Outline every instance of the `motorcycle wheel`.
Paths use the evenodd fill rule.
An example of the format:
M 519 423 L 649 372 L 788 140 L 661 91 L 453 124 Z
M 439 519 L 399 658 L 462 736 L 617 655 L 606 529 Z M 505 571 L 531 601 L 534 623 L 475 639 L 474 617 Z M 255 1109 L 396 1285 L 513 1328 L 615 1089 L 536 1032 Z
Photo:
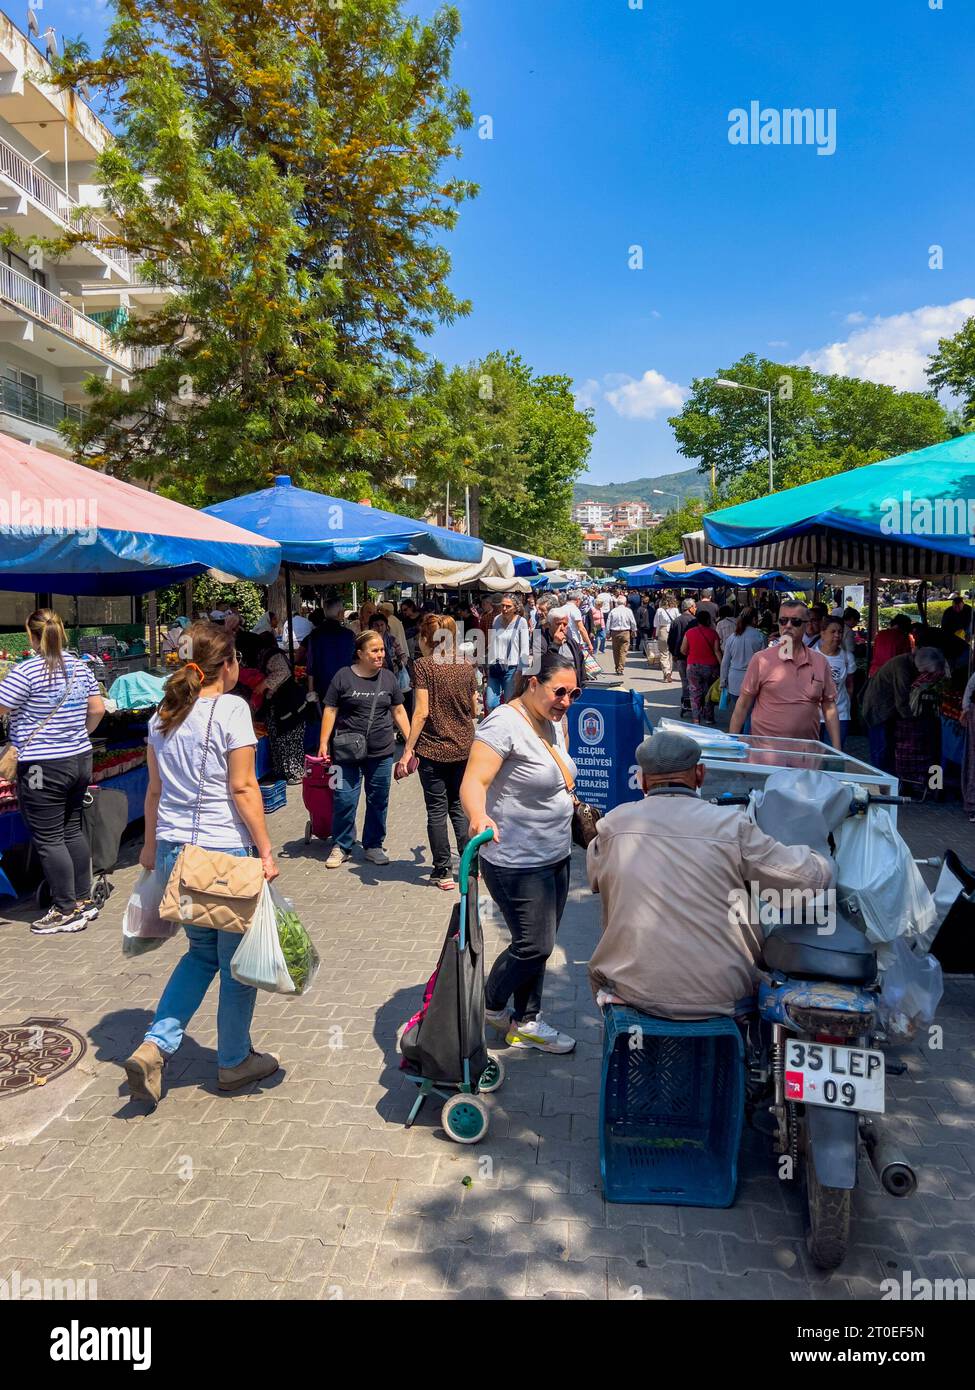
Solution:
M 823 1186 L 818 1179 L 812 1157 L 807 1148 L 805 1154 L 804 1175 L 808 1213 L 807 1247 L 814 1265 L 820 1270 L 832 1270 L 837 1268 L 845 1258 L 849 1242 L 851 1211 L 851 1190 Z

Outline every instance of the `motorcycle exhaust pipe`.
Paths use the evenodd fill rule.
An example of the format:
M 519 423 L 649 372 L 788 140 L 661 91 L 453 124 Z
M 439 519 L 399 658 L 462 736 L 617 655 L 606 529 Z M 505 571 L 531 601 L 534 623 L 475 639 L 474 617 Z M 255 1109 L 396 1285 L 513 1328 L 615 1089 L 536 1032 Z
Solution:
M 917 1173 L 891 1139 L 873 1123 L 864 1135 L 869 1160 L 885 1191 L 895 1197 L 907 1197 L 916 1191 L 918 1184 Z

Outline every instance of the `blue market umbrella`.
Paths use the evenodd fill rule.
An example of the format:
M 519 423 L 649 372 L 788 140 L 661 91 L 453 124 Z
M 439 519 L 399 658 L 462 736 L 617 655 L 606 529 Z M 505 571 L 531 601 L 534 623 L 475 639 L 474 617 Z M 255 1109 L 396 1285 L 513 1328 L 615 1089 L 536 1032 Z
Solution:
M 278 476 L 273 487 L 215 504 L 205 509 L 205 513 L 279 542 L 285 565 L 317 570 L 372 561 L 391 553 L 419 554 L 447 560 L 475 563 L 482 558 L 482 540 L 376 508 L 293 486 L 289 476 Z

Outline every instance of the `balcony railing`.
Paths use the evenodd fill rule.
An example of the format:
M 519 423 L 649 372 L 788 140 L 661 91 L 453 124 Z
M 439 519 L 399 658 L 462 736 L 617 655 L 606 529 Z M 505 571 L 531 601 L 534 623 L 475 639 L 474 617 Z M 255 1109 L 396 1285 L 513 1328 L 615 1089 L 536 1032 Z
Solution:
M 98 239 L 98 251 L 117 266 L 127 279 L 131 279 L 131 267 L 129 255 L 124 248 L 102 244 L 115 235 L 111 229 L 94 215 L 82 211 L 80 205 L 50 178 L 39 170 L 4 139 L 0 136 L 0 173 L 42 205 L 65 226 Z
M 119 346 L 115 346 L 109 333 L 98 323 L 77 311 L 58 297 L 8 265 L 0 262 L 0 298 L 23 309 L 33 317 L 48 324 L 76 342 L 114 361 L 127 371 L 137 371 L 157 360 L 160 349 Z
M 62 420 L 70 419 L 82 422 L 87 414 L 80 406 L 68 404 L 3 377 L 0 381 L 0 410 L 35 424 L 55 429 Z

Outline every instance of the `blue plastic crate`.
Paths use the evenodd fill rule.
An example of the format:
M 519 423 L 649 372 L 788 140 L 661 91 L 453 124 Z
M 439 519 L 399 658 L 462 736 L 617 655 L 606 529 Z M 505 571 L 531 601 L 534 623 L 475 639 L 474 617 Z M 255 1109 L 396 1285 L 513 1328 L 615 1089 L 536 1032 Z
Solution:
M 611 1202 L 726 1207 L 733 1203 L 737 1184 L 737 1165 L 744 1115 L 744 1045 L 733 1018 L 716 1018 L 692 1023 L 658 1019 L 618 1005 L 604 1009 L 605 1027 L 600 1112 L 600 1161 L 605 1197 Z
M 287 803 L 287 783 L 283 780 L 259 783 L 260 787 L 265 814 L 270 814 L 285 807 Z

